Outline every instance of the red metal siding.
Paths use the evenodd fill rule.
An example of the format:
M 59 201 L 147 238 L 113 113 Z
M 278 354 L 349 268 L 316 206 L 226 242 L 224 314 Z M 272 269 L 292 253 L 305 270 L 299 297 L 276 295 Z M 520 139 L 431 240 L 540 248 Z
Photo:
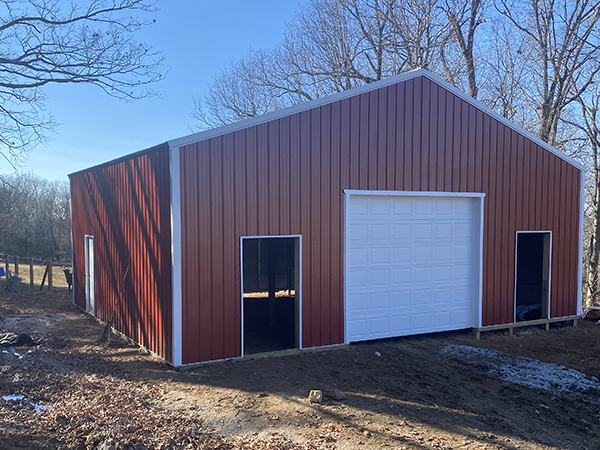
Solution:
M 362 94 L 183 147 L 181 157 L 183 268 L 183 363 L 234 357 L 241 355 L 240 278 L 240 236 L 302 234 L 303 306 L 303 347 L 343 343 L 343 267 L 344 189 L 421 191 L 484 192 L 483 325 L 511 323 L 514 317 L 515 232 L 529 230 L 552 230 L 551 316 L 576 315 L 580 172 L 570 164 L 423 76 Z
M 97 317 L 104 322 L 108 322 L 127 264 L 131 265 L 113 325 L 119 331 L 167 360 L 172 362 L 172 297 L 169 154 L 168 146 L 165 145 L 71 175 L 74 284 L 74 303 L 82 309 L 86 309 L 85 278 L 85 260 L 84 235 L 94 235 L 95 304 Z

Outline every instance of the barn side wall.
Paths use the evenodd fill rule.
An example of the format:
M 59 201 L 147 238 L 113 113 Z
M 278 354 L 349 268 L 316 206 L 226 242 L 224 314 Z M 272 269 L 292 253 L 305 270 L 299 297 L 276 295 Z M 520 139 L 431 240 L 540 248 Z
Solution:
M 94 236 L 95 303 L 97 317 L 104 322 L 108 322 L 128 263 L 130 268 L 113 323 L 114 328 L 167 360 L 172 362 L 172 298 L 169 147 L 165 144 L 70 176 L 71 181 L 74 270 L 74 303 L 85 311 L 86 305 L 85 276 L 85 234 Z
M 577 314 L 580 170 L 428 79 L 420 76 L 400 83 L 182 147 L 180 155 L 181 177 L 183 296 L 183 364 L 239 356 L 241 352 L 240 236 L 302 234 L 302 255 L 303 347 L 314 347 L 344 342 L 343 305 L 343 189 L 418 191 L 484 192 L 483 326 L 514 322 L 515 231 L 522 230 L 552 230 L 551 313 L 553 317 Z

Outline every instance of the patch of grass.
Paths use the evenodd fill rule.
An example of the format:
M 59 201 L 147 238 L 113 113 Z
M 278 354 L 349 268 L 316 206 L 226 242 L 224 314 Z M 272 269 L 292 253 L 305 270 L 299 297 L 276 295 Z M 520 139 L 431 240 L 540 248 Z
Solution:
M 53 282 L 53 287 L 60 288 L 66 288 L 68 287 L 65 276 L 63 272 L 63 267 L 59 266 L 52 266 Z M 31 281 L 30 266 L 29 262 L 23 261 L 19 261 L 19 274 L 25 287 L 29 286 Z M 33 268 L 33 281 L 34 289 L 40 287 L 46 267 L 45 265 L 37 264 L 34 263 Z M 10 271 L 15 272 L 15 267 L 13 263 L 10 263 Z M 48 283 L 48 276 L 45 282 L 44 289 L 47 289 Z M 5 281 L 4 276 L 1 281 Z

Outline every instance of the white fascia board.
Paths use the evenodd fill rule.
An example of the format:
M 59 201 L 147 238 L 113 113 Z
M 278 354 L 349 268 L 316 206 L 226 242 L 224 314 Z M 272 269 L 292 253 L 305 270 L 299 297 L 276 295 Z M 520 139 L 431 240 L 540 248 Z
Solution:
M 517 125 L 482 103 L 468 95 L 433 73 L 425 69 L 418 69 L 408 72 L 317 99 L 275 111 L 256 117 L 240 121 L 220 127 L 196 133 L 168 141 L 169 147 L 180 147 L 257 125 L 342 100 L 421 76 L 425 76 L 432 81 L 508 127 L 579 169 L 584 171 L 584 165 L 555 148 L 528 131 Z

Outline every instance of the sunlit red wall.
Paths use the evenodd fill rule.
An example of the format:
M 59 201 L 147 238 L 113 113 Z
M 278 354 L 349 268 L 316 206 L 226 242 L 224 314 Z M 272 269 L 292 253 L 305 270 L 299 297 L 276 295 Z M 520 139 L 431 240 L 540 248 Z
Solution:
M 515 231 L 520 230 L 552 230 L 551 316 L 577 315 L 580 170 L 424 76 L 419 77 L 182 147 L 180 155 L 181 184 L 183 295 L 183 364 L 239 356 L 241 352 L 240 236 L 302 234 L 303 347 L 309 347 L 343 343 L 344 338 L 343 307 L 343 269 L 344 189 L 415 191 L 484 192 L 483 325 L 510 323 L 514 320 Z

